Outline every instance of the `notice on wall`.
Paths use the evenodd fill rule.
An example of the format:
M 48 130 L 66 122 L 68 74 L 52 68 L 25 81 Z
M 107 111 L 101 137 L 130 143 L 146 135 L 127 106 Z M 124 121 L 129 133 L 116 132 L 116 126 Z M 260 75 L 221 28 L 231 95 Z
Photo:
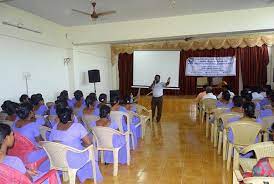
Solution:
M 188 76 L 206 76 L 210 77 L 225 76 L 236 76 L 236 58 L 234 57 L 189 57 L 186 62 L 186 66 L 185 75 Z

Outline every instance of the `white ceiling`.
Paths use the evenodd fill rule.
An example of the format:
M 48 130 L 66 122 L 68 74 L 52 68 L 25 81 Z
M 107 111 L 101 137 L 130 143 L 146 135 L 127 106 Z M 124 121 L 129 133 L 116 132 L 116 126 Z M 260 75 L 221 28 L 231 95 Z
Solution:
M 134 20 L 182 15 L 212 12 L 216 12 L 228 10 L 234 10 L 272 6 L 274 0 L 176 0 L 175 8 L 170 6 L 170 0 L 97 0 L 97 12 L 112 10 L 117 10 L 116 14 L 99 18 L 96 23 L 100 23 L 121 21 Z M 12 6 L 25 10 L 34 14 L 52 21 L 62 25 L 69 26 L 86 25 L 93 24 L 89 16 L 82 15 L 71 11 L 72 8 L 89 12 L 91 7 L 89 0 L 14 0 L 7 3 Z

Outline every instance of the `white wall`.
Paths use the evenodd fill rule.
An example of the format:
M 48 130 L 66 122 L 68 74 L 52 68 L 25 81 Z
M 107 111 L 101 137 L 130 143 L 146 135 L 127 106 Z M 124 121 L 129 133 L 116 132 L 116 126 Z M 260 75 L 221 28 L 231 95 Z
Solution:
M 113 89 L 112 88 L 112 77 L 111 72 L 112 74 L 111 56 L 111 52 L 110 45 L 107 44 L 105 45 L 79 46 L 73 48 L 73 61 L 74 73 L 75 89 L 79 89 L 83 91 L 84 95 L 86 95 L 90 93 L 90 92 L 94 92 L 94 89 L 93 84 L 88 83 L 88 70 L 99 69 L 100 71 L 101 82 L 100 83 L 96 83 L 97 95 L 101 94 L 99 93 L 104 93 L 109 94 L 109 90 Z
M 177 37 L 192 35 L 233 32 L 240 31 L 244 31 L 268 29 L 274 29 L 274 7 L 269 7 L 267 8 L 262 8 L 221 12 L 190 15 L 171 17 L 148 19 L 143 20 L 119 22 L 84 26 L 77 26 L 69 28 L 69 38 L 75 43 L 86 43 L 109 42 L 117 42 L 125 40 L 130 41 L 138 40 Z
M 63 61 L 64 59 L 65 50 L 62 48 L 55 47 L 17 39 L 3 36 L 0 36 L 0 76 L 1 82 L 0 101 L 0 105 L 5 99 L 17 100 L 21 94 L 26 93 L 26 88 L 25 81 L 23 77 L 23 72 L 29 72 L 31 75 L 29 82 L 29 94 L 38 93 L 38 92 L 43 94 L 46 101 L 56 99 L 57 92 L 68 88 L 68 78 L 67 67 L 65 66 Z

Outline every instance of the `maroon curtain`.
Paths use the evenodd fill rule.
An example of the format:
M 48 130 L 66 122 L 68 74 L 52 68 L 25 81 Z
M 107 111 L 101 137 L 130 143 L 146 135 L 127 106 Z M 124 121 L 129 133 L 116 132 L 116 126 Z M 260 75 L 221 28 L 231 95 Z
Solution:
M 245 87 L 257 87 L 266 85 L 267 81 L 267 66 L 269 62 L 269 60 L 268 49 L 266 45 L 261 46 L 263 47 L 254 47 L 238 48 L 239 52 L 241 67 L 241 71 L 243 83 L 244 88 Z
M 190 57 L 221 57 L 232 56 L 236 56 L 237 65 L 236 68 L 236 76 L 232 77 L 224 77 L 224 80 L 231 86 L 234 91 L 234 92 L 238 93 L 239 83 L 239 65 L 238 58 L 239 58 L 237 50 L 232 48 L 228 48 L 230 49 L 220 49 L 204 50 L 200 50 L 192 51 L 194 50 L 183 51 L 181 52 L 180 71 L 180 83 L 181 93 L 185 95 L 195 95 L 197 92 L 197 88 L 196 84 L 197 80 L 197 77 L 193 77 L 185 76 L 185 74 L 186 60 Z
M 133 85 L 133 54 L 124 53 L 120 53 L 118 59 L 119 80 L 119 84 L 120 96 L 123 97 L 130 94 L 131 90 L 131 86 Z

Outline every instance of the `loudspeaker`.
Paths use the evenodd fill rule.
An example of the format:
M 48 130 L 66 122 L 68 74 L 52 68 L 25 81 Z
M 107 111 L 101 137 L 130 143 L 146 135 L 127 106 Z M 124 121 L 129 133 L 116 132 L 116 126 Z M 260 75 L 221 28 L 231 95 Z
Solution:
M 93 83 L 100 82 L 100 71 L 98 70 L 89 70 L 88 73 L 89 79 L 89 83 Z
M 118 96 L 119 99 L 120 95 L 120 91 L 118 90 L 110 90 L 110 100 L 111 104 Z

